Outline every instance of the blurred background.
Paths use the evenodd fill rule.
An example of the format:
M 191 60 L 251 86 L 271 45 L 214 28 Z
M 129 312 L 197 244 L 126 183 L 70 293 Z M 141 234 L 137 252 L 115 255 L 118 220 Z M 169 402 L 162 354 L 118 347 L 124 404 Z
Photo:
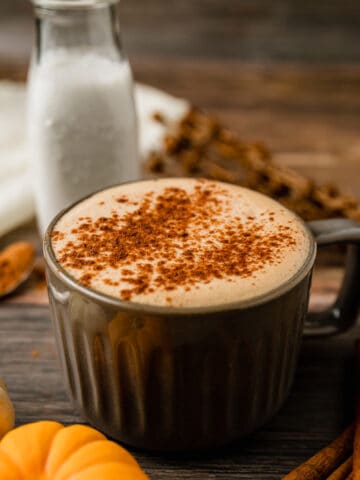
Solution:
M 292 166 L 325 182 L 335 178 L 346 191 L 357 193 L 357 181 L 351 173 L 351 164 L 360 162 L 360 108 L 360 2 L 353 0 L 322 0 L 315 2 L 299 0 L 122 0 L 121 7 L 123 40 L 134 70 L 136 79 L 189 99 L 192 103 L 216 113 L 223 121 L 246 140 L 260 140 L 265 142 L 275 154 L 279 163 Z M 0 69 L 8 75 L 24 75 L 32 44 L 32 7 L 28 0 L 2 0 L 0 4 Z

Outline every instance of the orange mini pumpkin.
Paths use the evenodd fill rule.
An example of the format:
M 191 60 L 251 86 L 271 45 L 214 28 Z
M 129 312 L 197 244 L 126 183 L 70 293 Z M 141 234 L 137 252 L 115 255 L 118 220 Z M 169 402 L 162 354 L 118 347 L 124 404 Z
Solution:
M 7 433 L 0 442 L 0 480 L 7 480 L 147 480 L 148 478 L 130 453 L 114 442 L 107 440 L 105 436 L 96 430 L 85 425 L 74 425 L 66 427 L 56 422 L 48 421 L 42 421 L 21 426 Z
M 15 415 L 13 406 L 9 397 L 7 391 L 5 384 L 0 377 L 0 439 L 10 430 L 13 428 L 14 424 Z

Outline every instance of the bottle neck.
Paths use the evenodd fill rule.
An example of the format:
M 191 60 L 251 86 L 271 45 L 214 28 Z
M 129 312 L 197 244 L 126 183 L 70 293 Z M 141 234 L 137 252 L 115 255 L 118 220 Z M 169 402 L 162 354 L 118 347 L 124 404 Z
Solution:
M 36 58 L 38 62 L 42 55 L 48 51 L 62 49 L 92 51 L 120 60 L 123 56 L 121 41 L 118 8 L 118 2 L 102 1 L 104 2 L 85 1 L 80 4 L 78 0 L 58 1 L 40 1 L 35 7 L 36 32 L 35 36 L 36 48 Z

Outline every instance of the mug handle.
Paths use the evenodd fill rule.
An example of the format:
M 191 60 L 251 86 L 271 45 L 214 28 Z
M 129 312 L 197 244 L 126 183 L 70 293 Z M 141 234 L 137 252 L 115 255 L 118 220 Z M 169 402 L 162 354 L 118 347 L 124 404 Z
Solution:
M 309 313 L 305 322 L 304 334 L 308 336 L 316 336 L 333 335 L 344 331 L 355 324 L 360 304 L 360 224 L 350 219 L 331 219 L 308 222 L 307 224 L 315 239 L 318 246 L 322 246 L 336 244 L 348 244 L 344 277 L 336 300 L 333 305 L 324 311 L 320 312 L 313 312 Z

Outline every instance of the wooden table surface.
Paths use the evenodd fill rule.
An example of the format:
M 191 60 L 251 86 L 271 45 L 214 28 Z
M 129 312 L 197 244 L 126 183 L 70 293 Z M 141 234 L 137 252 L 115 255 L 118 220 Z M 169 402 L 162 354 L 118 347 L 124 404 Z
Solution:
M 357 2 L 347 2 L 340 14 L 335 1 L 327 2 L 328 9 L 318 4 L 308 7 L 302 2 L 231 1 L 223 10 L 215 0 L 171 2 L 143 1 L 124 3 L 125 35 L 136 79 L 164 89 L 215 113 L 245 140 L 263 140 L 274 153 L 277 162 L 294 168 L 322 182 L 335 181 L 345 190 L 360 197 L 360 72 L 359 27 L 355 19 L 360 10 Z M 360 333 L 360 326 L 335 338 L 304 340 L 293 389 L 281 411 L 265 426 L 247 438 L 221 450 L 200 455 L 167 456 L 135 452 L 140 462 L 153 479 L 278 479 L 334 438 L 352 420 L 354 399 L 354 341 Z M 67 423 L 82 421 L 67 399 L 58 364 L 43 279 L 35 275 L 20 291 L 0 304 L 0 371 L 7 382 L 16 407 L 17 423 L 49 418 Z M 31 25 L 28 6 L 16 0 L 2 2 L 1 8 L 9 14 L 0 21 L 0 64 L 6 65 L 6 76 L 21 76 L 28 56 Z M 341 275 L 341 268 L 336 264 L 315 276 L 312 305 L 320 309 L 333 298 Z M 2 246 L 16 239 L 29 239 L 35 243 L 40 257 L 41 250 L 34 226 L 30 224 L 1 239 Z

